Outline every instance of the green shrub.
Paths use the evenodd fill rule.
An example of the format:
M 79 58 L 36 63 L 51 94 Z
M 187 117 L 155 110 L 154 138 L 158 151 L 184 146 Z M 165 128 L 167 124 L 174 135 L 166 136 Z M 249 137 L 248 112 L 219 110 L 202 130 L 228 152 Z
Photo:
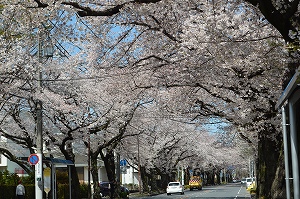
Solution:
M 6 171 L 0 172 L 0 185 L 16 185 L 18 182 L 20 178 L 19 177 L 19 176 L 13 173 L 9 173 L 6 169 Z
M 9 173 L 8 171 L 2 171 L 4 172 L 0 172 L 0 199 L 14 199 L 15 197 L 15 191 L 19 181 L 21 180 L 25 188 L 25 199 L 31 199 L 35 198 L 35 178 L 34 173 L 32 173 L 25 177 L 20 177 L 17 175 L 13 173 Z M 57 183 L 58 181 L 57 190 L 57 198 L 62 199 L 69 199 L 69 192 L 68 177 L 66 173 L 64 172 L 57 172 Z M 83 183 L 80 187 L 80 198 L 87 198 L 88 194 L 88 185 Z M 46 198 L 46 195 L 44 191 L 44 198 Z M 68 182 L 66 183 L 61 183 L 63 182 Z M 48 194 L 51 194 L 51 190 L 50 193 Z
M 80 198 L 88 198 L 88 185 L 86 184 L 81 184 L 80 187 Z
M 10 185 L 0 185 L 0 199 L 15 198 L 15 192 L 16 186 Z

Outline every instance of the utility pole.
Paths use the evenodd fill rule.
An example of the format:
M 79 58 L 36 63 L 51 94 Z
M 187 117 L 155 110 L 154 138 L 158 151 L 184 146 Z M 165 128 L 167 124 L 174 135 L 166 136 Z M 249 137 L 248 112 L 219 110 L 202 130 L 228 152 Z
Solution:
M 39 100 L 37 100 L 36 105 L 36 120 L 37 118 L 36 127 L 37 134 L 36 141 L 36 147 L 37 155 L 39 159 L 38 163 L 35 166 L 35 191 L 36 199 L 42 199 L 43 197 L 43 168 L 42 153 L 43 149 L 42 132 L 42 102 Z M 39 59 L 38 68 L 38 89 L 40 93 L 42 90 L 42 75 L 41 71 L 42 57 L 42 53 L 41 32 L 41 28 L 39 28 L 38 33 L 38 61 Z
M 35 193 L 36 199 L 43 199 L 44 186 L 43 179 L 43 163 L 42 159 L 43 145 L 42 131 L 43 133 L 42 125 L 43 127 L 42 116 L 42 101 L 38 99 L 36 103 L 36 129 L 37 133 L 36 142 L 36 152 L 39 160 L 35 166 Z M 37 66 L 38 74 L 38 83 L 37 87 L 40 94 L 42 93 L 42 70 L 43 56 L 47 57 L 48 58 L 53 56 L 53 47 L 51 43 L 47 43 L 45 47 L 43 44 L 42 31 L 41 31 L 43 26 L 41 24 L 38 30 L 38 67 Z
M 35 166 L 35 187 L 36 199 L 42 199 L 43 197 L 43 170 L 42 151 L 42 145 L 43 147 L 42 140 L 42 103 L 39 99 L 36 103 L 37 125 L 36 123 L 37 136 L 36 141 L 37 155 L 39 160 L 37 164 Z

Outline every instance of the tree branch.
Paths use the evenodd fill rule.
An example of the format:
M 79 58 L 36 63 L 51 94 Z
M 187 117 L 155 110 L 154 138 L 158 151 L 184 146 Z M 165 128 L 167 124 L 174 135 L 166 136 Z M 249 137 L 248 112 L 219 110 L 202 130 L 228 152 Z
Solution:
M 11 161 L 16 163 L 17 164 L 23 169 L 24 169 L 27 174 L 28 172 L 28 174 L 32 172 L 33 171 L 29 168 L 31 167 L 26 166 L 23 161 L 21 161 L 9 151 L 8 150 L 4 148 L 0 148 L 0 153 L 4 155 L 5 157 Z
M 79 11 L 77 12 L 79 16 L 83 17 L 88 16 L 112 16 L 120 12 L 121 9 L 126 5 L 131 3 L 142 4 L 156 3 L 161 1 L 163 0 L 134 0 L 118 5 L 116 5 L 110 8 L 100 11 L 99 10 L 95 10 L 89 7 L 83 6 L 76 2 L 62 2 L 63 5 L 69 5 L 75 8 L 79 9 Z

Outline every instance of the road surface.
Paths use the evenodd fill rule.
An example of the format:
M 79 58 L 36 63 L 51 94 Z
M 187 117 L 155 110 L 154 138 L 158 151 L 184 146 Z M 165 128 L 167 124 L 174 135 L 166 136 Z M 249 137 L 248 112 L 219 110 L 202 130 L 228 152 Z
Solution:
M 230 184 L 217 186 L 207 186 L 202 188 L 204 189 L 200 190 L 195 190 L 191 191 L 189 190 L 185 190 L 184 195 L 176 194 L 168 195 L 166 194 L 167 193 L 158 195 L 152 196 L 147 196 L 139 197 L 139 199 L 250 199 L 250 193 L 246 190 L 245 186 L 243 186 L 239 183 L 234 183 Z

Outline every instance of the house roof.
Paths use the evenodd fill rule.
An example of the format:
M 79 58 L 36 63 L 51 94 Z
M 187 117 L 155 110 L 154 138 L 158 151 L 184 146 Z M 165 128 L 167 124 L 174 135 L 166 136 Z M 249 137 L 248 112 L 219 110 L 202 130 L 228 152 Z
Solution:
M 300 86 L 300 68 L 298 68 L 292 78 L 287 86 L 280 97 L 276 105 L 276 109 L 280 109 L 289 98 L 298 86 Z
M 74 165 L 74 163 L 70 160 L 66 160 L 62 159 L 52 158 L 46 157 L 45 160 L 48 161 L 49 161 L 53 164 L 58 165 L 56 164 L 67 165 Z

